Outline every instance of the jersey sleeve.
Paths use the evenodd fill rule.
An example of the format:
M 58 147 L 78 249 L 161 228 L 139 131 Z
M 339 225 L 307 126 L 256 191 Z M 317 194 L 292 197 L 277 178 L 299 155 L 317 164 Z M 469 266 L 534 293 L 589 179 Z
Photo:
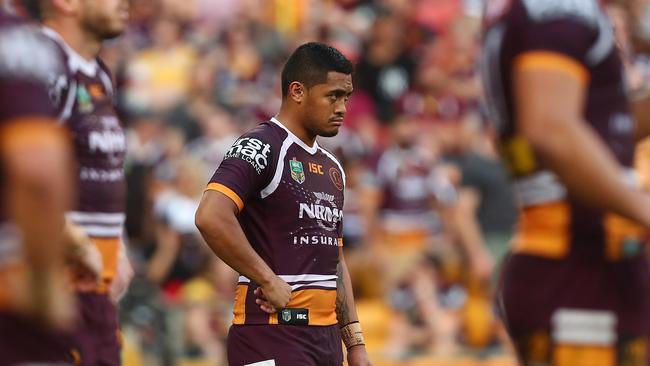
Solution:
M 516 28 L 519 41 L 514 51 L 514 67 L 519 70 L 525 69 L 529 70 L 534 69 L 551 70 L 563 72 L 583 82 L 587 81 L 589 77 L 589 58 L 598 39 L 602 20 L 599 8 L 594 0 L 577 0 L 568 5 L 564 2 L 553 0 L 546 1 L 528 0 L 522 0 L 525 16 L 521 17 L 523 23 Z
M 0 109 L 0 123 L 25 117 L 54 117 L 54 108 L 49 97 L 47 84 L 49 79 L 54 75 L 61 72 L 60 62 L 54 57 L 55 51 L 54 46 L 35 29 L 31 26 L 22 24 L 13 24 L 0 27 L 0 99 L 2 105 Z
M 260 127 L 244 135 L 237 140 L 226 153 L 223 160 L 208 184 L 208 190 L 216 190 L 226 195 L 236 204 L 241 212 L 247 201 L 260 195 L 260 191 L 270 182 L 273 174 L 273 168 L 276 164 L 273 153 L 278 149 L 273 144 L 273 138 L 268 133 L 264 133 L 264 127 Z
M 8 20 L 0 15 L 0 147 L 3 153 L 28 145 L 51 145 L 60 148 L 64 148 L 66 140 L 65 135 L 55 122 L 55 111 L 48 93 L 48 80 L 58 73 L 62 72 L 61 64 L 55 56 L 55 46 L 42 35 L 38 29 L 17 20 Z

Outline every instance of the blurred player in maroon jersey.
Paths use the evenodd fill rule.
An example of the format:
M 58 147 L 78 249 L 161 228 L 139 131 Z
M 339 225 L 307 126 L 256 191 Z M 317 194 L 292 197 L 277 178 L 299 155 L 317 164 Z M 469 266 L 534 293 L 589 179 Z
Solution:
M 647 365 L 650 330 L 650 277 L 643 232 L 650 226 L 650 196 L 642 192 L 632 169 L 636 122 L 630 112 L 623 67 L 611 25 L 598 0 L 514 0 L 488 1 L 483 70 L 488 103 L 494 120 L 501 132 L 502 150 L 513 176 L 522 207 L 518 229 L 513 241 L 512 254 L 504 266 L 502 285 L 498 300 L 508 329 L 522 362 L 527 365 Z
M 58 56 L 64 66 L 64 71 L 50 79 L 50 95 L 55 105 L 61 124 L 68 128 L 74 138 L 74 148 L 78 164 L 76 181 L 77 199 L 72 211 L 67 212 L 66 217 L 83 233 L 89 237 L 101 253 L 103 268 L 100 284 L 95 286 L 79 282 L 75 283 L 78 294 L 81 321 L 74 338 L 74 347 L 80 351 L 82 365 L 120 365 L 120 343 L 116 304 L 120 292 L 124 290 L 130 270 L 122 242 L 126 190 L 123 166 L 126 146 L 122 125 L 115 111 L 115 90 L 110 72 L 98 56 L 103 41 L 119 36 L 127 24 L 129 6 L 127 0 L 83 0 L 79 1 L 43 0 L 43 33 L 56 44 Z
M 56 48 L 35 26 L 16 16 L 18 3 L 4 1 L 0 10 L 0 197 L 0 210 L 0 365 L 43 362 L 72 362 L 74 358 L 60 333 L 73 322 L 74 308 L 71 294 L 66 287 L 63 267 L 64 259 L 64 212 L 72 198 L 70 141 L 64 129 L 56 123 L 55 114 L 48 95 L 47 83 L 51 74 L 62 72 L 62 66 L 56 57 Z M 31 9 L 38 9 L 36 2 L 30 2 Z

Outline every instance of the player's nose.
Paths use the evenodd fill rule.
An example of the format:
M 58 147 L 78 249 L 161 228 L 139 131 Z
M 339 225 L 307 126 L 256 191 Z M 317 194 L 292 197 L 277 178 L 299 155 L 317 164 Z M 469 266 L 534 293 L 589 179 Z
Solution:
M 347 110 L 346 105 L 344 102 L 340 102 L 336 104 L 334 112 L 337 117 L 341 117 L 342 118 L 345 114 Z

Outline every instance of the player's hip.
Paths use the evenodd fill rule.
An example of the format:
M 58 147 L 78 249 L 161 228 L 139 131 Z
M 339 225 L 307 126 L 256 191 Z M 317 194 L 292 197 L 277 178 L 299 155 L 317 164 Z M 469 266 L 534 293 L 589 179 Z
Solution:
M 343 362 L 342 344 L 338 325 L 324 326 L 259 325 L 234 325 L 230 328 L 227 345 L 229 365 L 234 366 L 257 365 L 293 365 L 316 366 L 340 366 Z
M 618 334 L 650 336 L 650 269 L 648 259 L 642 256 L 619 262 L 582 262 L 566 260 L 552 260 L 526 255 L 512 255 L 506 259 L 503 267 L 497 297 L 497 304 L 509 328 L 515 333 L 540 328 L 550 329 L 562 309 L 576 310 L 580 314 L 603 313 L 605 317 L 612 319 L 614 325 L 612 329 Z
M 256 297 L 254 290 L 258 287 L 254 284 L 241 282 L 237 285 L 233 310 L 233 325 L 270 325 L 281 324 L 317 326 L 327 326 L 337 324 L 336 311 L 336 275 L 323 277 L 332 277 L 332 279 L 306 283 L 304 281 L 288 282 L 294 289 L 290 300 L 285 309 L 275 314 L 268 314 L 262 311 L 255 301 Z

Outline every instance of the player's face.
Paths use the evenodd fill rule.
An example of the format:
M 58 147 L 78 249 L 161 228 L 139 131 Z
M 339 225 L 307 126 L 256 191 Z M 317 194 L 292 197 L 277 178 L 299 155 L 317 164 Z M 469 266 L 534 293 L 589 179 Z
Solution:
M 351 75 L 335 72 L 329 72 L 326 83 L 315 85 L 308 90 L 304 112 L 305 127 L 312 135 L 317 136 L 331 137 L 337 134 L 342 123 L 346 112 L 346 104 L 353 90 Z
M 80 13 L 81 21 L 84 28 L 101 40 L 110 39 L 119 36 L 125 29 L 129 16 L 129 0 L 82 0 L 80 6 L 81 6 Z

